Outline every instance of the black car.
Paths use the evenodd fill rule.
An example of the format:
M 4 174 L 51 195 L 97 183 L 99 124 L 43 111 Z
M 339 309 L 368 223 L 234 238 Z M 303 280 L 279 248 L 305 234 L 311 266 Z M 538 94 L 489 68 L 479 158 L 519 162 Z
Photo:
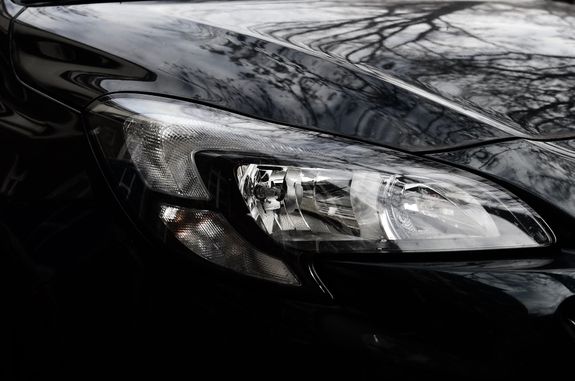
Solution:
M 395 0 L 98 1 L 0 0 L 0 274 L 3 321 L 1 368 L 5 379 L 58 378 L 83 379 L 160 377 L 170 379 L 202 374 L 275 378 L 403 376 L 499 377 L 518 374 L 548 376 L 570 369 L 575 341 L 575 4 L 540 0 L 465 1 Z

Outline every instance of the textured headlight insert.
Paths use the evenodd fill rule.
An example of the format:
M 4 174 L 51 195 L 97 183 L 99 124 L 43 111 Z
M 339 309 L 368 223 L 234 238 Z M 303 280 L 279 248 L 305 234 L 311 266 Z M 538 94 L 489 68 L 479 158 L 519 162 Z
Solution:
M 260 252 L 244 240 L 222 216 L 216 212 L 204 210 L 195 210 L 169 205 L 162 205 L 160 212 L 160 217 L 162 221 L 177 239 L 197 255 L 213 263 L 231 270 L 254 277 L 294 286 L 300 285 L 299 281 L 283 262 Z
M 95 105 L 90 112 L 121 122 L 124 144 L 114 150 L 101 143 L 103 151 L 111 159 L 131 162 L 149 189 L 171 196 L 217 205 L 217 192 L 209 192 L 196 163 L 197 155 L 210 152 L 233 161 L 244 156 L 229 175 L 235 177 L 235 183 L 227 183 L 245 204 L 236 206 L 236 210 L 244 209 L 263 232 L 282 246 L 316 252 L 417 252 L 477 250 L 550 246 L 554 239 L 552 233 L 540 217 L 518 198 L 490 182 L 460 170 L 425 159 L 376 146 L 320 133 L 271 123 L 196 104 L 147 96 L 136 97 L 118 95 Z

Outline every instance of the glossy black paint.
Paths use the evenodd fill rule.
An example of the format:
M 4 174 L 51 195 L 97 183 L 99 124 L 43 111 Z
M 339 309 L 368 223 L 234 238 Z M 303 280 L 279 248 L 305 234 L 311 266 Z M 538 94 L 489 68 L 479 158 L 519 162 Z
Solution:
M 198 13 L 193 4 L 101 4 L 75 7 L 30 9 L 21 16 L 15 27 L 15 62 L 18 74 L 27 83 L 32 76 L 38 88 L 63 101 L 82 107 L 91 99 L 106 92 L 135 91 L 165 94 L 192 99 L 235 111 L 289 124 L 312 127 L 407 149 L 424 150 L 485 140 L 509 137 L 513 130 L 509 133 L 465 117 L 436 103 L 424 100 L 408 91 L 387 83 L 354 66 L 340 64 L 336 59 L 328 59 L 290 45 L 208 25 L 194 19 Z M 125 58 L 151 71 L 153 75 L 142 74 L 131 78 L 122 78 L 109 72 L 108 58 L 95 59 L 101 51 Z M 59 35 L 45 41 L 36 28 Z M 63 72 L 57 72 L 63 61 L 72 64 Z M 63 54 L 56 57 L 45 48 L 44 44 Z M 57 73 L 43 79 L 45 68 Z M 138 21 L 117 23 L 118 19 Z M 42 64 L 28 67 L 26 62 Z M 82 60 L 84 56 L 91 57 L 88 61 Z M 73 25 L 82 25 L 81 31 Z M 68 37 L 80 43 L 72 43 Z
M 15 20 L 10 41 L 10 21 L 21 9 L 8 0 L 0 0 L 0 235 L 2 290 L 13 329 L 8 330 L 18 344 L 13 357 L 28 360 L 8 367 L 12 375 L 48 372 L 76 378 L 77 372 L 117 362 L 127 375 L 185 371 L 197 351 L 192 342 L 205 351 L 198 361 L 206 370 L 226 373 L 221 363 L 215 369 L 207 365 L 214 355 L 235 359 L 239 367 L 263 355 L 257 366 L 300 374 L 298 363 L 314 365 L 319 375 L 330 368 L 336 376 L 343 367 L 357 378 L 359 364 L 386 376 L 399 365 L 415 370 L 476 376 L 539 372 L 547 376 L 572 357 L 575 280 L 574 242 L 570 234 L 575 223 L 575 149 L 573 109 L 575 11 L 573 6 L 543 2 L 485 4 L 481 2 L 389 3 L 380 1 L 231 3 L 154 2 L 27 8 Z M 552 226 L 559 238 L 556 247 L 539 251 L 455 254 L 444 258 L 384 261 L 380 258 L 319 258 L 313 265 L 334 298 L 309 297 L 244 279 L 210 272 L 175 255 L 142 232 L 123 211 L 109 191 L 88 144 L 79 115 L 95 99 L 110 92 L 144 92 L 193 100 L 265 119 L 328 131 L 413 152 L 441 151 L 428 156 L 486 175 L 524 197 Z M 502 21 L 524 25 L 524 30 L 500 27 Z M 291 372 L 283 367 L 288 356 L 295 365 Z
M 315 2 L 306 4 L 272 3 L 223 4 L 202 2 L 198 4 L 104 4 L 30 9 L 18 19 L 15 38 L 17 70 L 24 80 L 32 75 L 37 86 L 57 98 L 81 105 L 103 91 L 145 91 L 198 100 L 232 110 L 291 124 L 318 128 L 409 150 L 431 150 L 514 136 L 552 137 L 573 136 L 572 106 L 573 36 L 568 24 L 573 17 L 571 7 L 546 3 L 522 5 L 485 4 L 480 2 L 392 3 L 382 6 L 380 2 L 343 3 Z M 109 66 L 92 57 L 86 67 L 81 56 L 98 54 L 98 50 L 124 58 L 150 70 L 159 77 L 117 78 L 115 73 L 105 81 Z M 50 68 L 62 62 L 73 64 L 64 72 L 43 79 L 39 67 Z M 65 38 L 43 42 L 27 24 Z M 509 21 L 524 27 L 479 28 L 481 23 L 497 25 Z M 40 45 L 47 45 L 68 55 L 55 56 Z M 30 68 L 25 64 L 29 61 L 43 64 Z M 79 46 L 66 39 L 71 39 L 86 46 Z M 467 30 L 465 25 L 476 19 Z
M 575 218 L 575 184 L 574 180 L 575 170 L 575 140 L 569 140 L 550 142 L 538 142 L 523 140 L 517 140 L 443 153 L 432 155 L 437 158 L 488 174 L 520 188 L 547 201 L 571 216 Z

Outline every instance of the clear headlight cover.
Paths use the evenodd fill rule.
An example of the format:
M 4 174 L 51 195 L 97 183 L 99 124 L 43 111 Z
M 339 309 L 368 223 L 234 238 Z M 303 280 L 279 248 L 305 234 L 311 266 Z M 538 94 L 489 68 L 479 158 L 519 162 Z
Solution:
M 230 156 L 234 190 L 245 205 L 241 206 L 265 235 L 284 247 L 316 252 L 417 252 L 479 250 L 546 246 L 553 242 L 553 234 L 540 217 L 516 196 L 490 182 L 460 170 L 433 161 L 368 144 L 311 131 L 271 123 L 196 104 L 145 97 L 116 96 L 94 106 L 91 112 L 122 121 L 125 145 L 107 153 L 131 160 L 149 188 L 168 195 L 204 202 L 213 201 L 216 195 L 209 192 L 196 163 L 198 156 L 204 153 L 216 153 L 221 157 Z
M 469 250 L 539 246 L 550 242 L 550 237 L 531 211 L 517 199 L 497 188 L 449 173 L 431 172 L 425 175 L 367 171 L 362 169 L 350 170 L 254 164 L 248 164 L 237 167 L 239 188 L 253 218 L 264 231 L 279 242 L 304 249 L 320 251 L 399 251 L 403 252 Z

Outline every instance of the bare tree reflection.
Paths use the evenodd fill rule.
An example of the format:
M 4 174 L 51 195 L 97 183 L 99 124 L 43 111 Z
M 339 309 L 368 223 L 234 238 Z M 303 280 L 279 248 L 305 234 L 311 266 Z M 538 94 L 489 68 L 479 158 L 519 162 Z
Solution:
M 523 141 L 514 141 L 481 147 L 477 147 L 467 150 L 441 154 L 437 156 L 459 164 L 478 169 L 501 178 L 518 186 L 540 195 L 543 199 L 548 200 L 569 213 L 575 216 L 575 185 L 572 180 L 575 172 L 575 161 L 572 153 L 573 147 L 569 147 L 569 143 L 543 143 Z
M 21 22 L 29 22 L 120 57 L 129 56 L 134 64 L 157 70 L 162 77 L 152 83 L 138 83 L 121 78 L 100 81 L 107 91 L 133 90 L 167 93 L 200 100 L 239 112 L 251 113 L 280 122 L 305 125 L 409 149 L 445 148 L 509 136 L 514 130 L 541 135 L 571 132 L 575 122 L 575 12 L 568 4 L 520 2 L 504 3 L 464 1 L 423 1 L 387 2 L 363 0 L 358 2 L 235 2 L 233 8 L 221 2 L 141 5 L 87 5 L 79 7 L 29 9 Z M 429 94 L 445 98 L 458 107 L 489 115 L 495 122 L 478 122 L 435 100 L 427 100 Z M 409 86 L 426 91 L 425 97 L 414 94 Z M 501 128 L 498 121 L 505 121 L 511 128 Z M 95 77 L 103 78 L 99 71 L 93 68 Z M 116 43 L 118 34 L 124 38 L 123 43 Z M 82 18 L 82 28 L 77 28 L 78 17 Z
M 299 22 L 272 23 L 251 28 L 283 41 L 337 57 L 351 63 L 374 67 L 404 80 L 435 91 L 450 99 L 488 109 L 534 133 L 549 133 L 574 125 L 575 94 L 572 90 L 575 86 L 575 18 L 566 6 L 551 4 L 538 8 L 529 8 L 529 5 L 474 2 L 417 2 L 386 5 L 378 12 L 365 12 L 368 17 L 349 17 L 344 20 L 313 23 Z
M 507 136 L 503 132 L 472 120 L 437 104 L 424 100 L 409 92 L 391 85 L 360 71 L 309 55 L 298 50 L 254 37 L 229 32 L 217 38 L 223 42 L 217 45 L 212 38 L 200 47 L 233 64 L 232 76 L 226 78 L 225 85 L 208 70 L 202 71 L 202 78 L 188 70 L 183 66 L 165 65 L 172 72 L 178 72 L 199 87 L 208 88 L 206 82 L 218 81 L 218 87 L 209 89 L 237 108 L 239 98 L 246 101 L 241 107 L 248 112 L 267 116 L 278 121 L 287 121 L 292 124 L 308 125 L 383 143 L 418 149 L 434 146 L 438 148 L 455 144 Z

